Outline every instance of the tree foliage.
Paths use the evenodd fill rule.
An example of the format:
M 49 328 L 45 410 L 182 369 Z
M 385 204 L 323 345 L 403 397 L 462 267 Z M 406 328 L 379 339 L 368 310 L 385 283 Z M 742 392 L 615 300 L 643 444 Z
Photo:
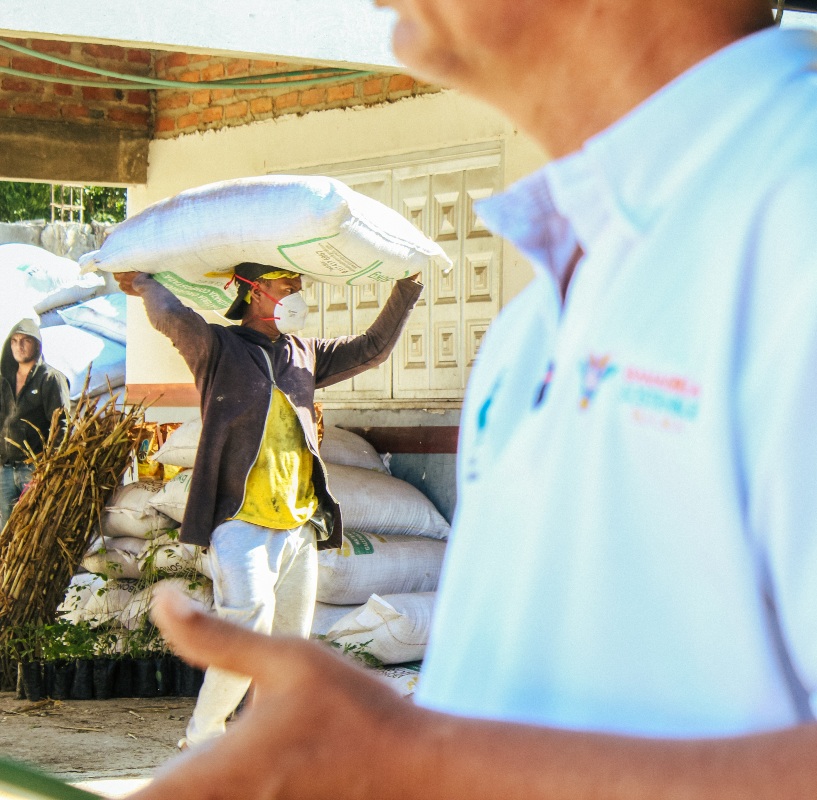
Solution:
M 51 215 L 50 204 L 50 184 L 2 181 L 0 185 L 0 221 L 7 222 L 15 222 L 38 219 L 50 219 Z
M 7 181 L 0 181 L 0 222 L 17 222 L 29 220 L 51 220 L 51 184 Z M 126 214 L 126 192 L 125 188 L 84 186 L 83 202 L 85 223 L 93 221 L 108 223 L 122 221 Z
M 126 213 L 126 192 L 125 188 L 107 187 L 85 187 L 84 198 L 84 206 L 85 220 L 109 223 L 119 222 L 125 219 Z

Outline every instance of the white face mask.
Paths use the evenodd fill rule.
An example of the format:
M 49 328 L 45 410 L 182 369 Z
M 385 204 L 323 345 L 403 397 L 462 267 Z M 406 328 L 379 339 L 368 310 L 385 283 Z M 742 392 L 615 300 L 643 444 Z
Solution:
M 278 302 L 276 309 L 275 320 L 275 324 L 278 330 L 282 333 L 296 333 L 304 328 L 309 309 L 301 293 L 297 292 L 292 294 L 288 295 Z

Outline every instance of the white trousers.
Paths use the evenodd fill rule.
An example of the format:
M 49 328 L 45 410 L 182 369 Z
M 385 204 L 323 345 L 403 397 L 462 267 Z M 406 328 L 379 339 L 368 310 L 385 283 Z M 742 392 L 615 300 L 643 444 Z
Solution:
M 218 526 L 211 536 L 210 556 L 213 573 L 215 609 L 218 616 L 255 631 L 269 634 L 273 632 L 307 638 L 311 628 L 317 589 L 317 554 L 315 528 L 309 523 L 290 530 L 274 530 L 238 520 L 230 520 Z M 186 733 L 187 744 L 192 746 L 224 733 L 226 720 L 239 704 L 251 683 L 249 678 L 212 667 L 207 669 Z

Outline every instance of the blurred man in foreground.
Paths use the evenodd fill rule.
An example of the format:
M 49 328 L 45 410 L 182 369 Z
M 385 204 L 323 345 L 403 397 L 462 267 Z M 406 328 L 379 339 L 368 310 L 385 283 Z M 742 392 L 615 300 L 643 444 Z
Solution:
M 817 136 L 817 45 L 809 33 L 773 30 L 768 0 L 557 0 L 386 0 L 400 15 L 394 38 L 396 54 L 420 76 L 466 91 L 498 107 L 557 158 L 542 171 L 480 207 L 481 217 L 525 252 L 537 268 L 535 280 L 501 314 L 481 349 L 462 416 L 457 515 L 416 706 L 405 706 L 379 685 L 310 643 L 257 639 L 161 598 L 155 614 L 166 633 L 186 657 L 253 674 L 259 688 L 254 706 L 216 752 L 173 765 L 140 798 L 218 797 L 491 800 L 499 798 L 811 798 L 817 795 L 817 725 L 817 492 L 815 488 L 817 344 Z

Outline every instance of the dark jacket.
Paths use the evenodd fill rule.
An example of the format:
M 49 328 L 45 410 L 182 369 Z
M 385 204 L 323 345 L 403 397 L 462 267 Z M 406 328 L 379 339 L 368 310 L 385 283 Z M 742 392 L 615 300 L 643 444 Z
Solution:
M 35 455 L 43 450 L 43 439 L 47 438 L 54 410 L 61 409 L 66 414 L 70 407 L 68 381 L 62 373 L 45 363 L 41 353 L 41 336 L 39 327 L 33 320 L 24 319 L 14 326 L 4 344 L 0 358 L 0 463 L 4 464 L 22 461 L 30 456 L 26 444 Z M 16 380 L 18 365 L 11 352 L 11 337 L 19 332 L 35 339 L 40 345 L 37 361 L 28 376 L 20 394 L 16 394 Z
M 423 288 L 408 278 L 397 282 L 384 308 L 370 328 L 361 335 L 328 339 L 304 338 L 285 334 L 275 341 L 249 327 L 212 325 L 182 303 L 168 290 L 147 274 L 135 277 L 133 287 L 142 296 L 151 325 L 170 339 L 192 371 L 201 400 L 202 431 L 180 537 L 185 542 L 207 547 L 213 529 L 237 513 L 244 498 L 245 482 L 260 447 L 272 390 L 265 352 L 272 363 L 275 384 L 286 396 L 296 412 L 314 460 L 313 483 L 320 505 L 315 517 L 320 548 L 341 546 L 342 527 L 340 510 L 327 485 L 326 468 L 319 457 L 314 402 L 314 390 L 337 383 L 383 363 L 388 358 Z

